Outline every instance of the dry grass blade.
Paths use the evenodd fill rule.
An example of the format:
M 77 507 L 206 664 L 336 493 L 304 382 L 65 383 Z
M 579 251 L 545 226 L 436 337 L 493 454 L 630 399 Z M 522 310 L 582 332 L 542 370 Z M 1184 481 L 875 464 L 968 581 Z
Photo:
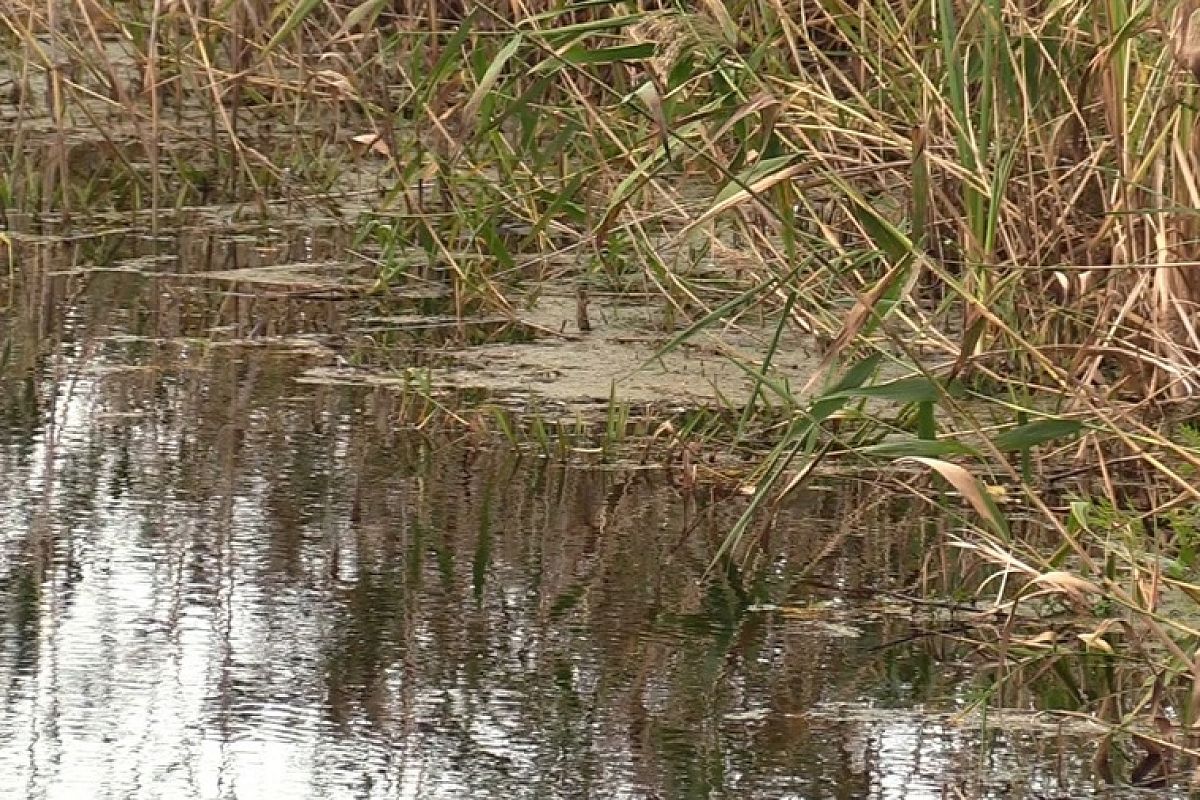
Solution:
M 1200 4 L 1193 0 L 1185 0 L 1176 7 L 1172 39 L 1175 60 L 1182 67 L 1190 71 L 1200 81 L 1200 15 Z

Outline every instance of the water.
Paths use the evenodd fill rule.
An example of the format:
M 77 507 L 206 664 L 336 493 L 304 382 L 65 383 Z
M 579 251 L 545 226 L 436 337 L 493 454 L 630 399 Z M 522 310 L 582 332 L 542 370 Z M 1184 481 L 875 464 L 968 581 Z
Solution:
M 201 798 L 899 798 L 1090 796 L 1099 792 L 1091 774 L 1089 736 L 1015 711 L 982 730 L 976 717 L 958 718 L 981 689 L 966 646 L 927 633 L 945 624 L 910 606 L 881 602 L 881 591 L 910 582 L 928 545 L 919 512 L 883 489 L 851 482 L 814 487 L 782 507 L 744 568 L 704 571 L 745 501 L 723 488 L 688 489 L 670 470 L 547 461 L 494 438 L 403 425 L 398 400 L 386 390 L 297 383 L 296 377 L 370 343 L 354 339 L 354 320 L 394 309 L 195 279 L 203 271 L 328 258 L 341 240 L 322 226 L 255 232 L 193 225 L 156 240 L 137 228 L 94 238 L 24 244 L 4 323 L 4 370 L 0 385 L 0 798 Z

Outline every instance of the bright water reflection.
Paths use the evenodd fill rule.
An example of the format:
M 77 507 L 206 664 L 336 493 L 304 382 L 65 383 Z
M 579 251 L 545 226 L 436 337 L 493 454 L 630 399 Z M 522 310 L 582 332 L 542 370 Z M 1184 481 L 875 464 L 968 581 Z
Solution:
M 45 276 L 47 270 L 98 266 L 94 249 L 48 244 L 25 253 L 36 279 L 21 285 L 4 329 L 6 364 L 0 386 L 0 579 L 3 637 L 0 647 L 0 796 L 15 798 L 238 798 L 927 798 L 1091 792 L 1085 753 L 1052 735 L 981 735 L 919 708 L 961 708 L 972 692 L 970 668 L 955 667 L 954 651 L 933 639 L 894 649 L 879 645 L 912 635 L 914 623 L 865 603 L 861 593 L 904 580 L 923 544 L 911 510 L 857 484 L 807 492 L 779 513 L 752 581 L 735 575 L 700 583 L 716 542 L 742 509 L 737 500 L 681 491 L 664 472 L 559 465 L 449 435 L 428 437 L 398 426 L 386 393 L 296 385 L 297 370 L 329 358 L 321 337 L 344 335 L 355 309 L 319 301 L 229 295 L 172 275 L 100 274 Z M 262 252 L 214 234 L 176 241 L 172 262 L 179 273 L 242 265 Z M 810 617 L 750 611 L 751 602 L 799 604 L 835 600 L 832 611 Z M 108 258 L 141 257 L 162 247 L 134 236 L 107 249 Z M 288 341 L 236 342 L 261 319 Z

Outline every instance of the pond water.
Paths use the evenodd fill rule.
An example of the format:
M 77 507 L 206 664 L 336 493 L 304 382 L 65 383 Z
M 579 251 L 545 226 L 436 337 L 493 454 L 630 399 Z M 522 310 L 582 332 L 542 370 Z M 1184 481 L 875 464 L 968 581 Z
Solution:
M 63 240 L 29 224 L 21 240 L 3 319 L 0 392 L 0 798 L 290 798 L 894 798 L 1095 796 L 1089 733 L 1017 710 L 982 721 L 966 712 L 982 688 L 965 643 L 930 632 L 954 626 L 883 594 L 909 585 L 928 546 L 929 521 L 882 488 L 850 481 L 815 486 L 779 509 L 752 556 L 706 573 L 722 537 L 745 506 L 736 493 L 682 484 L 675 471 L 581 457 L 559 464 L 485 436 L 407 425 L 388 389 L 298 380 L 356 353 L 397 367 L 439 357 L 432 351 L 390 352 L 359 324 L 372 315 L 414 312 L 254 285 L 198 281 L 203 272 L 338 256 L 340 238 L 317 226 L 267 232 L 185 226 L 164 237 L 133 229 Z

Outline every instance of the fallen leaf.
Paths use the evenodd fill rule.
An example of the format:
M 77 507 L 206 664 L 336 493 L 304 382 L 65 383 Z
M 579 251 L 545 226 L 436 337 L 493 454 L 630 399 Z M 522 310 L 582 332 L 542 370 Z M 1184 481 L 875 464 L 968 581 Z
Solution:
M 354 136 L 351 141 L 358 147 L 354 148 L 360 152 L 371 152 L 384 157 L 390 157 L 391 153 L 390 148 L 387 143 L 381 135 L 377 133 L 367 133 Z

